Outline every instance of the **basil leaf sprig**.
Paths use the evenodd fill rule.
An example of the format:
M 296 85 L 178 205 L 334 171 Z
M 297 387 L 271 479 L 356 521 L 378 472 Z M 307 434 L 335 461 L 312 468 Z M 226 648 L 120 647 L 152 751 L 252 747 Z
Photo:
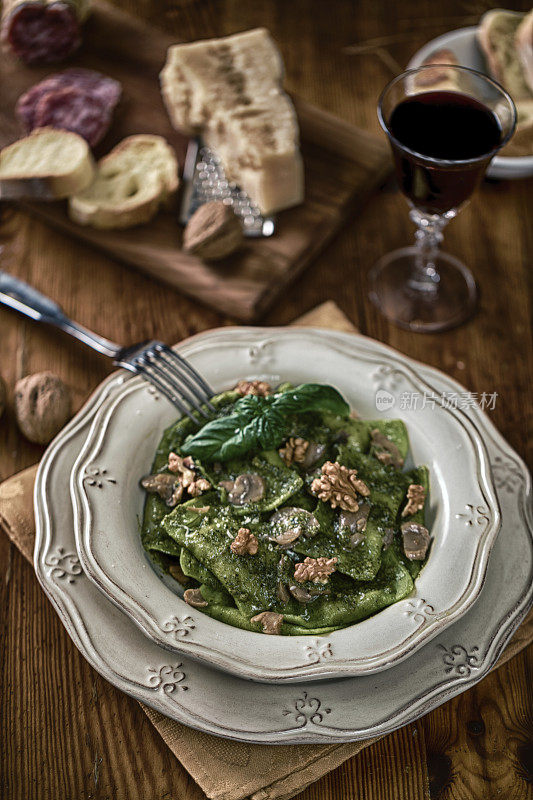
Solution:
M 349 406 L 337 390 L 328 385 L 316 384 L 303 384 L 285 392 L 264 397 L 251 395 L 244 397 L 236 402 L 231 413 L 213 420 L 205 425 L 195 434 L 189 437 L 181 447 L 181 452 L 203 461 L 226 461 L 250 452 L 272 449 L 281 443 L 288 429 L 288 416 L 313 411 L 329 412 L 341 416 L 349 415 Z

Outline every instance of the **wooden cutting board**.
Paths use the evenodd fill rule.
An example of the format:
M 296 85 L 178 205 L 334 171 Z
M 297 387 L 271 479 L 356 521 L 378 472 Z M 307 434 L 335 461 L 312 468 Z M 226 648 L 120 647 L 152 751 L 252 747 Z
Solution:
M 382 183 L 390 168 L 388 148 L 384 141 L 296 98 L 295 103 L 299 119 L 305 168 L 306 200 L 301 206 L 280 213 L 277 218 L 275 235 L 270 239 L 248 240 L 240 253 L 213 266 L 180 251 L 182 231 L 177 222 L 177 209 L 159 214 L 152 223 L 125 231 L 99 231 L 69 222 L 65 203 L 22 203 L 22 207 L 54 226 L 101 249 L 110 255 L 181 290 L 220 311 L 245 322 L 256 320 L 295 277 L 304 269 L 366 197 Z M 167 48 L 175 39 L 104 3 L 97 3 L 85 29 L 83 47 L 66 66 L 77 65 L 98 70 L 122 81 L 123 97 L 110 132 L 94 152 L 99 158 L 124 137 L 136 133 L 155 133 L 164 136 L 176 149 L 182 164 L 188 140 L 171 128 L 159 91 L 158 74 L 165 60 Z M 50 67 L 30 68 L 5 53 L 0 56 L 0 143 L 2 147 L 20 137 L 21 132 L 14 115 L 15 101 L 25 90 L 55 69 Z

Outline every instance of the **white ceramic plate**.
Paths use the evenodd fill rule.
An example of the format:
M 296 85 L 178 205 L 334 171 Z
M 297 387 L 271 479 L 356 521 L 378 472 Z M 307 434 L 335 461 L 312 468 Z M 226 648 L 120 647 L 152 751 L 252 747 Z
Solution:
M 287 379 L 296 383 L 318 381 L 333 384 L 365 418 L 401 416 L 408 426 L 414 463 L 429 465 L 431 477 L 429 525 L 433 538 L 430 557 L 416 582 L 414 594 L 370 618 L 317 640 L 318 651 L 328 651 L 328 659 L 317 658 L 317 649 L 309 636 L 272 637 L 226 625 L 188 606 L 177 594 L 178 584 L 163 580 L 151 566 L 138 535 L 145 497 L 138 479 L 149 471 L 162 431 L 176 419 L 176 413 L 171 405 L 153 393 L 141 378 L 129 379 L 114 396 L 102 404 L 74 470 L 72 486 L 77 508 L 77 547 L 85 573 L 158 644 L 181 653 L 185 653 L 246 678 L 276 682 L 358 675 L 385 669 L 402 660 L 462 615 L 474 602 L 482 586 L 490 552 L 501 522 L 485 447 L 469 417 L 458 409 L 441 407 L 434 399 L 414 412 L 398 405 L 383 412 L 376 411 L 376 396 L 393 389 L 401 395 L 436 397 L 434 388 L 417 375 L 414 362 L 364 337 L 301 329 L 234 328 L 208 332 L 179 345 L 179 352 L 187 357 L 217 391 L 233 385 L 242 377 L 260 377 L 276 384 Z M 412 612 L 421 603 L 433 610 L 423 627 Z
M 408 69 L 419 67 L 433 52 L 445 48 L 454 52 L 460 65 L 472 68 L 487 74 L 487 69 L 485 60 L 476 38 L 477 27 L 474 26 L 451 31 L 436 38 L 425 45 L 413 56 L 408 65 Z M 520 157 L 496 156 L 492 161 L 487 172 L 489 177 L 501 179 L 507 179 L 524 178 L 533 175 L 533 155 Z
M 533 595 L 533 552 L 530 481 L 524 465 L 483 414 L 470 411 L 487 445 L 502 512 L 502 529 L 494 548 L 480 600 L 458 622 L 412 656 L 409 660 L 376 675 L 311 684 L 268 685 L 238 679 L 183 657 L 177 658 L 152 642 L 113 604 L 106 599 L 84 575 L 76 553 L 73 512 L 68 499 L 70 474 L 95 414 L 104 398 L 121 387 L 124 376 L 114 375 L 99 388 L 87 404 L 50 447 L 42 460 L 35 486 L 36 524 L 35 568 L 37 576 L 76 646 L 98 672 L 115 686 L 178 721 L 204 731 L 240 741 L 277 744 L 336 743 L 382 735 L 412 721 L 476 683 L 492 668 L 510 637 L 531 606 Z M 419 373 L 441 391 L 462 392 L 460 385 L 429 368 L 419 367 Z M 422 604 L 411 610 L 419 626 L 426 625 L 432 611 Z M 326 650 L 318 656 L 328 658 Z

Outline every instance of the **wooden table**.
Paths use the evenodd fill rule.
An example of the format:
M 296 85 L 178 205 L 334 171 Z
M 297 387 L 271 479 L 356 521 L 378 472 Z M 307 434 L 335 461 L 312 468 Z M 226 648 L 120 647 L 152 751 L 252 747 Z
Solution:
M 0 536 L 1 607 L 0 636 L 2 702 L 0 706 L 1 755 L 0 796 L 14 798 L 170 799 L 197 800 L 204 796 L 163 743 L 136 702 L 118 692 L 93 671 L 75 649 L 23 557 Z M 362 331 L 450 374 L 474 392 L 499 393 L 492 418 L 514 448 L 526 458 L 531 426 L 532 353 L 527 280 L 531 274 L 533 180 L 485 184 L 447 231 L 446 247 L 472 267 L 481 291 L 480 311 L 471 322 L 452 332 L 428 336 L 412 334 L 390 326 L 367 301 L 367 270 L 381 254 L 412 239 L 404 201 L 392 182 L 376 195 L 266 318 L 265 324 L 285 324 L 325 299 L 333 298 Z M 358 0 L 315 0 L 232 2 L 228 0 L 122 0 L 122 5 L 186 39 L 222 35 L 263 23 L 271 30 L 285 58 L 288 87 L 306 99 L 360 126 L 377 131 L 375 104 L 380 89 L 425 41 L 450 29 L 475 23 L 490 4 L 457 0 Z M 484 800 L 533 798 L 533 650 L 532 646 L 476 686 L 420 720 L 385 738 L 301 793 L 302 800 L 361 798 L 368 800 Z M 198 331 L 232 322 L 52 231 L 7 207 L 1 215 L 2 265 L 58 300 L 75 319 L 123 343 L 151 337 L 173 342 Z M 109 372 L 109 363 L 60 335 L 0 309 L 0 371 L 11 389 L 19 377 L 44 368 L 54 370 L 72 386 L 77 407 Z M 0 480 L 38 460 L 43 450 L 20 437 L 11 408 L 0 424 Z M 509 4 L 526 10 L 526 1 Z

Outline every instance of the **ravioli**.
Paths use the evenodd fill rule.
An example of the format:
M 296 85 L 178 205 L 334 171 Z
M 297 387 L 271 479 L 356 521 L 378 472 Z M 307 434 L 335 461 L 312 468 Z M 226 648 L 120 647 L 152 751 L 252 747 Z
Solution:
M 178 563 L 190 586 L 198 588 L 206 604 L 198 609 L 224 623 L 254 631 L 268 632 L 256 615 L 271 611 L 278 624 L 275 632 L 284 635 L 323 635 L 363 620 L 410 594 L 423 563 L 404 550 L 401 527 L 405 521 L 424 526 L 430 475 L 424 466 L 405 471 L 402 466 L 410 448 L 407 431 L 401 420 L 352 420 L 346 403 L 334 388 L 310 383 L 297 388 L 287 384 L 266 397 L 243 398 L 234 390 L 212 398 L 215 410 L 208 421 L 184 419 L 166 429 L 153 460 L 152 475 L 173 475 L 180 492 L 171 498 L 172 508 L 158 494 L 147 495 L 141 536 L 144 547 L 164 568 Z M 405 516 L 412 486 L 424 488 L 422 506 Z M 200 476 L 208 489 L 189 495 Z M 334 472 L 333 488 L 323 478 L 329 465 Z M 341 472 L 356 482 L 337 486 Z M 169 458 L 171 452 L 176 463 L 188 458 L 182 471 Z M 234 488 L 239 485 L 246 487 L 240 495 Z

